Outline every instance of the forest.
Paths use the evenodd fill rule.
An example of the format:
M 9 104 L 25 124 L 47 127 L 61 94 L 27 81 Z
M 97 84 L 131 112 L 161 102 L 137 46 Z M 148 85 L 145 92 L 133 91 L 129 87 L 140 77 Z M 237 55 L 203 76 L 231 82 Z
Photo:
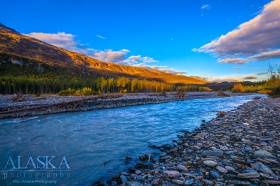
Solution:
M 124 93 L 147 92 L 160 92 L 184 90 L 185 91 L 211 91 L 211 89 L 202 86 L 188 85 L 181 85 L 167 83 L 156 80 L 139 79 L 126 77 L 111 77 L 101 76 L 93 73 L 87 74 L 81 73 L 67 69 L 57 67 L 53 68 L 47 65 L 35 63 L 14 64 L 5 62 L 6 63 L 0 63 L 0 94 L 36 94 L 38 95 L 48 93 L 58 93 L 61 95 L 82 95 L 110 93 Z

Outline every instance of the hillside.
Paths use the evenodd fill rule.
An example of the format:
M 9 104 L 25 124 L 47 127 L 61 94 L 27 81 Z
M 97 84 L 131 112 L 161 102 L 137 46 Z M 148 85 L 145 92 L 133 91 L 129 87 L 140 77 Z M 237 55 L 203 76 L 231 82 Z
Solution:
M 155 69 L 147 68 L 143 68 L 123 65 L 112 63 L 104 62 L 79 53 L 66 50 L 46 43 L 25 35 L 23 35 L 16 31 L 1 24 L 0 25 L 0 56 L 13 63 L 25 63 L 25 61 L 46 65 L 52 67 L 66 69 L 66 71 L 74 71 L 83 74 L 98 76 L 115 77 L 126 77 L 149 80 L 155 80 L 167 83 L 176 84 L 205 84 L 207 81 L 194 77 L 190 77 L 163 72 Z

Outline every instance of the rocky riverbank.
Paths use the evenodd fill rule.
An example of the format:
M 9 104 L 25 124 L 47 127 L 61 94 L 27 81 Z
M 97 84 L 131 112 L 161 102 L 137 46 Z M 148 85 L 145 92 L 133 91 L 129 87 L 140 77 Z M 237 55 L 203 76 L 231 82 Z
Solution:
M 280 185 L 280 98 L 267 98 L 263 99 L 256 99 L 241 106 L 235 110 L 219 114 L 217 118 L 202 124 L 200 128 L 192 132 L 186 133 L 172 146 L 166 146 L 161 148 L 161 154 L 159 159 L 154 159 L 149 156 L 141 156 L 140 161 L 137 166 L 131 169 L 110 181 L 109 185 L 189 185 Z
M 175 92 L 170 92 L 165 94 L 155 93 L 142 93 L 120 94 L 110 94 L 99 96 L 69 96 L 47 95 L 40 96 L 38 97 L 30 95 L 20 95 L 22 96 L 14 95 L 0 95 L 0 118 L 6 118 L 27 117 L 45 114 L 49 114 L 65 112 L 84 111 L 100 109 L 108 108 L 112 108 L 136 105 L 149 104 L 188 99 L 203 98 L 210 98 L 228 95 L 231 96 L 237 96 L 245 94 L 233 93 L 228 92 L 224 95 L 219 94 L 216 92 L 194 92 L 186 93 L 185 96 L 178 98 Z

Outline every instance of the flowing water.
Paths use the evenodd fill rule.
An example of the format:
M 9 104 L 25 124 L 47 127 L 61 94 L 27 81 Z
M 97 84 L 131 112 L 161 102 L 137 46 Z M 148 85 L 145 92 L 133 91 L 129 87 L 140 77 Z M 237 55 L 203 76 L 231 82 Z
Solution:
M 101 110 L 81 112 L 56 114 L 22 119 L 10 119 L 0 120 L 0 165 L 1 170 L 0 185 L 4 184 L 11 185 L 17 181 L 42 179 L 55 180 L 60 185 L 89 185 L 101 178 L 107 178 L 120 172 L 133 165 L 135 159 L 141 154 L 153 151 L 148 145 L 159 145 L 171 143 L 177 139 L 177 135 L 183 130 L 190 131 L 200 126 L 202 120 L 209 120 L 215 117 L 218 111 L 227 111 L 233 109 L 242 104 L 253 99 L 257 95 L 248 95 L 244 96 L 219 98 L 197 99 L 157 104 L 153 104 Z M 53 171 L 48 171 L 44 165 L 38 161 L 38 157 L 45 161 L 47 155 L 52 164 L 57 168 L 55 169 L 49 164 Z M 26 167 L 29 171 L 19 171 L 18 159 L 22 167 Z M 4 175 L 3 174 L 9 167 L 17 170 L 11 171 Z M 132 161 L 124 161 L 126 157 L 132 157 Z M 25 178 L 22 174 L 18 176 L 18 173 L 29 173 Z M 38 177 L 31 177 L 37 174 Z

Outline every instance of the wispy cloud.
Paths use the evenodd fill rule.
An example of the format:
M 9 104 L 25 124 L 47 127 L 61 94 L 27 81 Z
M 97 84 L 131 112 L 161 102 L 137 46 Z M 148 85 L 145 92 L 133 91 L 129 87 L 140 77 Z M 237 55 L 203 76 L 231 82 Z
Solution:
M 204 4 L 200 7 L 201 15 L 202 16 L 204 16 L 206 12 L 210 10 L 211 9 L 211 5 L 209 4 Z
M 167 66 L 149 66 L 149 68 L 150 68 L 162 71 L 168 73 L 178 75 L 186 75 L 186 72 L 182 71 L 179 71 L 174 69 Z
M 262 76 L 270 74 L 267 72 L 260 72 L 262 73 L 257 73 L 258 76 Z
M 134 56 L 130 56 L 126 59 L 121 62 L 125 63 L 129 65 L 138 64 L 147 64 L 156 62 L 158 61 L 153 58 L 145 56 L 144 57 L 140 55 L 132 55 Z
M 218 62 L 225 63 L 234 63 L 239 64 L 246 63 L 252 61 L 267 60 L 265 59 L 280 58 L 280 49 L 279 51 L 280 41 L 280 0 L 275 0 L 265 5 L 261 13 L 254 18 L 240 25 L 234 30 L 203 46 L 198 49 L 194 49 L 194 51 L 209 53 L 213 54 L 220 58 Z
M 220 76 L 210 77 L 206 77 L 205 79 L 211 82 L 235 82 L 250 81 L 254 81 L 259 79 L 258 75 L 254 74 L 244 74 L 242 75 L 234 75 Z
M 255 75 L 251 75 L 243 77 L 243 80 L 256 80 L 257 78 L 257 76 Z
M 265 52 L 261 52 L 258 54 L 251 56 L 250 56 L 246 58 L 229 58 L 219 59 L 218 61 L 221 63 L 226 63 L 239 64 L 243 64 L 252 61 L 259 61 L 269 59 L 276 58 L 280 58 L 280 49 L 276 49 L 276 50 L 267 51 Z
M 67 33 L 63 32 L 53 33 L 49 33 L 31 32 L 33 33 L 26 34 L 24 35 L 30 36 L 34 38 L 38 39 L 47 43 L 54 45 L 58 47 L 64 48 L 70 50 L 76 50 L 78 45 L 78 44 L 75 40 L 75 36 L 72 34 Z
M 242 64 L 247 62 L 247 59 L 237 58 L 226 58 L 222 59 L 217 60 L 221 63 L 227 63 L 238 64 Z
M 108 39 L 104 36 L 100 35 L 96 35 L 97 38 L 105 40 L 103 39 Z
M 201 6 L 201 10 L 208 10 L 212 7 L 208 4 L 204 4 Z

